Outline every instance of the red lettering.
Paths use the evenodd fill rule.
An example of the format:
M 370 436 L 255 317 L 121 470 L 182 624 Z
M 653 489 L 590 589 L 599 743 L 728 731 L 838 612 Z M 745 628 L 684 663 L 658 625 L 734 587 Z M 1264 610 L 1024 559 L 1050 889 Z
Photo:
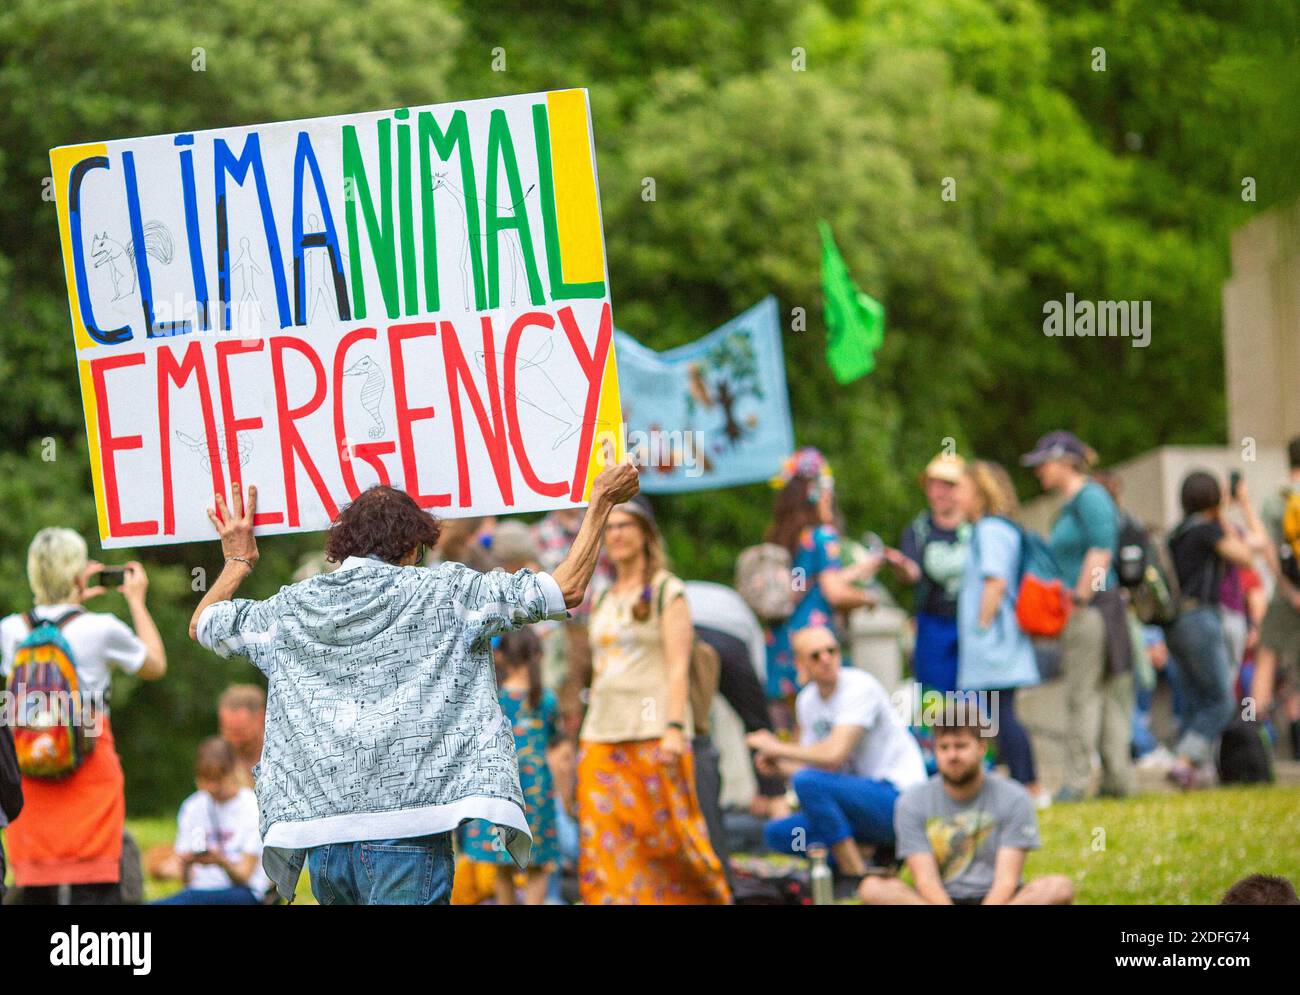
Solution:
M 536 473 L 525 450 L 518 415 L 516 386 L 517 356 L 523 331 L 532 324 L 553 331 L 555 322 L 551 316 L 544 312 L 530 312 L 521 316 L 513 323 L 508 334 L 504 358 L 504 398 L 506 419 L 510 442 L 514 450 L 525 483 L 535 493 L 556 497 L 564 495 L 570 489 L 567 481 L 549 482 L 541 480 Z
M 496 357 L 490 317 L 484 316 L 481 320 L 485 374 L 492 414 L 491 421 L 475 386 L 452 322 L 441 322 L 444 362 L 457 453 L 460 505 L 465 508 L 471 504 L 471 490 L 458 383 L 463 386 L 478 423 L 503 499 L 508 507 L 514 504 L 509 456 L 503 422 L 496 367 Z
M 115 355 L 91 361 L 90 365 L 94 384 L 100 457 L 110 537 L 121 537 L 154 535 L 158 533 L 158 523 L 153 521 L 122 522 L 121 517 L 120 501 L 115 464 L 115 452 L 143 448 L 142 437 L 138 435 L 114 437 L 111 431 L 105 376 L 109 370 L 145 364 L 143 352 L 124 355 Z
M 600 323 L 593 352 L 588 354 L 571 307 L 561 308 L 558 313 L 559 318 L 588 383 L 582 429 L 570 496 L 572 501 L 582 501 L 596 423 L 601 386 L 612 335 L 612 318 L 610 305 L 606 302 L 602 308 Z
M 288 336 L 271 339 L 271 357 L 276 396 L 277 415 L 289 527 L 298 527 L 300 522 L 296 483 L 295 455 L 311 480 L 331 521 L 338 516 L 338 509 L 329 492 L 294 423 L 318 409 L 325 399 L 327 386 L 324 368 L 314 349 L 306 341 Z M 315 374 L 316 380 L 311 399 L 297 408 L 289 408 L 283 364 L 284 349 L 292 349 L 308 359 Z
M 164 522 L 163 531 L 167 536 L 175 534 L 173 486 L 170 443 L 170 392 L 167 382 L 169 378 L 176 389 L 183 389 L 190 377 L 196 375 L 214 493 L 225 493 L 224 472 L 222 468 L 212 399 L 201 343 L 194 341 L 186 348 L 183 360 L 178 363 L 171 349 L 164 345 L 157 350 L 157 405 L 159 414 L 160 454 Z
M 391 368 L 393 373 L 395 407 L 406 492 L 422 507 L 445 507 L 451 504 L 451 493 L 426 495 L 419 493 L 416 461 L 413 440 L 412 423 L 417 420 L 430 419 L 434 416 L 434 407 L 411 408 L 407 400 L 404 362 L 401 343 L 408 338 L 437 335 L 436 323 L 417 322 L 390 326 L 388 330 Z
M 229 357 L 234 354 L 263 350 L 264 340 L 245 340 L 220 340 L 215 348 L 218 370 L 219 391 L 223 412 L 223 426 L 228 467 L 232 492 L 243 487 L 239 455 L 238 432 L 261 428 L 263 423 L 260 417 L 240 419 L 235 417 L 229 369 Z M 267 513 L 257 512 L 254 517 L 254 525 L 282 523 L 284 516 L 282 512 Z
M 390 442 L 372 442 L 352 444 L 346 435 L 342 387 L 347 355 L 353 344 L 363 339 L 374 340 L 377 335 L 376 328 L 357 328 L 343 337 L 336 350 L 332 373 L 333 401 L 333 422 L 342 475 L 350 498 L 354 499 L 359 496 L 360 490 L 352 465 L 352 460 L 358 458 L 367 462 L 377 473 L 383 485 L 392 485 L 387 470 L 380 456 L 394 452 L 397 444 Z

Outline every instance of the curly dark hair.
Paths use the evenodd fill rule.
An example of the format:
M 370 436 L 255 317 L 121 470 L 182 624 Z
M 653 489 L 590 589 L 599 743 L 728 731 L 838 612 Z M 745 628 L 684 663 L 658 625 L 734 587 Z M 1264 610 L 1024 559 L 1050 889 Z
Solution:
M 329 561 L 338 563 L 350 556 L 375 557 L 395 565 L 413 549 L 422 544 L 430 548 L 436 543 L 441 532 L 441 525 L 437 518 L 423 509 L 404 491 L 385 485 L 375 485 L 364 491 L 353 501 L 342 509 L 328 531 L 325 554 Z

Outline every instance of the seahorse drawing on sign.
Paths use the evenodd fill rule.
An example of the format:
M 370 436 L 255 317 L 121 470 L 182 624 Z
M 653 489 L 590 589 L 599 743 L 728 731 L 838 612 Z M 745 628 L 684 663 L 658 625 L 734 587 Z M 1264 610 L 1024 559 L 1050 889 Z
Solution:
M 448 178 L 446 170 L 435 172 L 432 187 L 435 197 L 435 211 L 439 199 L 448 199 L 453 202 L 461 223 L 454 228 L 459 234 L 459 252 L 454 252 L 461 272 L 464 306 L 467 311 L 473 306 L 472 280 L 469 262 L 470 238 L 468 232 L 463 194 L 460 188 Z M 523 256 L 517 229 L 504 229 L 496 235 L 505 245 L 505 253 L 510 263 L 510 289 L 509 304 L 514 307 L 516 301 L 519 276 L 523 269 Z M 521 200 L 509 206 L 509 214 L 517 214 L 525 209 L 526 201 L 536 188 L 534 183 L 524 193 Z M 475 248 L 486 262 L 486 236 L 481 232 L 476 238 Z M 481 226 L 487 214 L 487 203 L 481 198 L 477 198 L 478 212 Z M 436 197 L 440 190 L 444 192 L 444 198 Z
M 368 431 L 370 438 L 378 438 L 384 434 L 385 428 L 380 408 L 381 401 L 386 384 L 386 380 L 380 366 L 367 356 L 359 359 L 344 371 L 344 377 L 361 377 L 360 397 L 361 405 L 370 416 L 373 422 Z
M 107 265 L 114 292 L 113 301 L 119 300 L 135 290 L 137 279 L 136 255 L 138 250 L 133 240 L 125 244 L 109 237 L 105 230 L 92 236 L 91 253 L 96 269 Z M 150 221 L 143 224 L 144 248 L 147 254 L 165 265 L 170 264 L 174 254 L 173 240 L 169 229 L 159 221 Z
M 211 472 L 210 454 L 205 434 L 200 432 L 196 438 L 177 430 L 173 433 L 181 445 L 197 454 L 200 465 L 204 472 Z M 239 463 L 241 467 L 247 466 L 252 454 L 252 442 L 247 436 L 239 436 L 238 449 Z M 226 437 L 223 429 L 217 429 L 215 434 L 218 448 L 218 456 L 223 466 L 227 464 Z

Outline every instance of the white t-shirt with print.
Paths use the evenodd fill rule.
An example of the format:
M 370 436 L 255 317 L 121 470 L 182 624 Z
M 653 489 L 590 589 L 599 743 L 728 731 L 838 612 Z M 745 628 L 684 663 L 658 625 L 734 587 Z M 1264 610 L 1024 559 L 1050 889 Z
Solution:
M 207 792 L 197 791 L 184 801 L 179 811 L 175 851 L 179 854 L 204 852 L 219 853 L 234 861 L 250 854 L 257 858 L 256 868 L 247 885 L 259 898 L 269 890 L 270 884 L 263 870 L 261 860 L 263 845 L 259 830 L 259 812 L 254 792 L 245 786 L 229 801 L 218 803 Z M 198 890 L 226 889 L 235 886 L 226 871 L 218 865 L 192 864 L 188 887 Z
M 145 645 L 125 623 L 112 614 L 83 611 L 64 626 L 61 631 L 71 650 L 82 692 L 94 695 L 106 692 L 111 682 L 112 669 L 116 667 L 128 674 L 135 674 L 143 667 L 147 653 Z M 7 680 L 10 675 L 17 648 L 32 630 L 24 614 L 12 614 L 0 620 L 0 666 Z M 56 619 L 77 606 L 69 604 L 38 605 L 32 610 L 38 619 Z
M 873 675 L 853 667 L 842 666 L 834 690 L 829 698 L 823 698 L 817 684 L 809 683 L 799 693 L 795 702 L 801 745 L 807 747 L 825 740 L 837 725 L 857 725 L 865 729 L 843 772 L 867 779 L 888 781 L 901 791 L 926 780 L 924 761 L 919 746 L 891 705 L 887 692 Z

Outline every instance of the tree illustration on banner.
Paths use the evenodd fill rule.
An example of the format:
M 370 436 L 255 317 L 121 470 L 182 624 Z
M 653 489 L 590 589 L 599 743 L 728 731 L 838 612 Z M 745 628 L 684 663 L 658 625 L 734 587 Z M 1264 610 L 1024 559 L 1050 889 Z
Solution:
M 748 330 L 740 329 L 727 335 L 706 353 L 703 362 L 692 363 L 689 369 L 689 386 L 686 411 L 694 418 L 698 408 L 720 408 L 724 419 L 723 433 L 728 445 L 735 446 L 754 426 L 757 417 L 750 415 L 747 424 L 742 423 L 735 415 L 736 404 L 747 395 L 761 401 L 764 397 L 752 336 Z
M 827 359 L 836 380 L 842 384 L 847 384 L 872 371 L 875 365 L 875 354 L 883 342 L 885 313 L 883 305 L 857 288 L 848 272 L 827 221 L 819 220 L 819 227 L 822 239 L 822 279 L 824 298 L 824 316 L 828 331 Z

